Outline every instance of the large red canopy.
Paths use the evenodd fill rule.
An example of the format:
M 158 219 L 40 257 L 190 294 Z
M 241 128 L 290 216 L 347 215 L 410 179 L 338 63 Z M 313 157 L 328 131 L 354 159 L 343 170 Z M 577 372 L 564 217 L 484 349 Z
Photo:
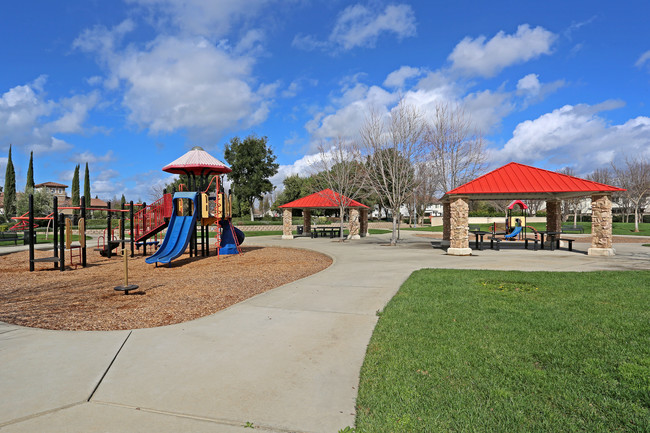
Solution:
M 205 175 L 227 173 L 233 171 L 222 162 L 212 156 L 201 148 L 197 146 L 193 148 L 182 156 L 164 167 L 163 171 L 176 174 L 182 174 Z
M 511 198 L 536 199 L 578 197 L 600 192 L 607 192 L 624 191 L 624 189 L 567 175 L 512 162 L 448 192 L 443 196 L 443 200 L 451 195 L 467 195 L 474 199 L 506 199 Z
M 354 200 L 341 195 L 329 189 L 325 189 L 310 195 L 279 206 L 279 208 L 338 208 L 342 196 L 345 205 L 349 199 L 349 204 L 345 207 L 360 208 L 367 208 L 368 206 Z

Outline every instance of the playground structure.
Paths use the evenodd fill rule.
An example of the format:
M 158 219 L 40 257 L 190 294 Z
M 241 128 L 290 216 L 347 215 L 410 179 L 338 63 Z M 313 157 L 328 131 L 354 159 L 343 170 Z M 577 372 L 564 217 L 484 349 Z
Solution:
M 232 207 L 230 195 L 224 192 L 221 175 L 230 172 L 229 168 L 199 147 L 195 147 L 182 157 L 162 169 L 166 172 L 188 174 L 190 181 L 190 189 L 196 189 L 196 176 L 212 176 L 207 188 L 203 191 L 164 192 L 162 197 L 150 205 L 129 203 L 127 210 L 125 203 L 121 209 L 100 209 L 86 208 L 83 196 L 79 207 L 58 207 L 57 197 L 53 197 L 53 211 L 45 217 L 35 217 L 33 209 L 33 195 L 29 199 L 29 209 L 26 214 L 12 218 L 18 222 L 10 230 L 22 230 L 29 233 L 30 271 L 34 271 L 34 263 L 50 262 L 62 272 L 65 268 L 65 249 L 70 250 L 70 263 L 74 266 L 86 267 L 87 263 L 85 232 L 86 210 L 107 211 L 107 226 L 102 235 L 98 237 L 96 251 L 109 258 L 113 255 L 113 250 L 121 245 L 123 250 L 130 243 L 131 257 L 135 255 L 135 247 L 143 246 L 143 255 L 147 255 L 147 245 L 159 245 L 158 236 L 163 230 L 168 229 L 158 251 L 146 259 L 147 263 L 159 263 L 168 264 L 183 253 L 189 244 L 190 257 L 199 255 L 199 243 L 197 237 L 197 224 L 200 224 L 201 256 L 209 256 L 209 227 L 216 224 L 216 255 L 241 254 L 240 246 L 246 236 L 232 224 Z M 53 257 L 34 258 L 34 250 L 36 221 L 48 221 L 48 227 L 53 222 Z M 79 210 L 79 245 L 73 245 L 71 239 L 71 221 L 58 211 L 66 209 Z M 114 212 L 119 214 L 119 226 L 114 229 L 112 220 Z M 126 233 L 126 216 L 128 212 L 130 221 L 129 238 Z M 208 193 L 214 184 L 213 194 Z M 136 206 L 142 208 L 136 212 Z
M 530 229 L 534 234 L 536 239 L 538 239 L 538 232 L 533 226 L 528 226 L 526 222 L 528 206 L 520 200 L 513 200 L 506 209 L 505 232 L 505 239 L 513 241 L 517 239 L 521 240 L 526 238 L 527 229 Z M 496 223 L 493 227 L 493 233 L 496 233 Z M 517 207 L 519 208 L 519 213 L 514 209 Z

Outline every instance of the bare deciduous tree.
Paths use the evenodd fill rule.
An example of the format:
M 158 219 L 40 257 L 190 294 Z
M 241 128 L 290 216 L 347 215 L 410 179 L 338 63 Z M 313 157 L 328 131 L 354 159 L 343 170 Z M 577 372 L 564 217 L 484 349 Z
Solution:
M 397 220 L 400 214 L 400 206 L 408 202 L 419 183 L 419 178 L 415 176 L 414 167 L 424 161 L 427 149 L 423 140 L 425 132 L 425 120 L 422 114 L 414 107 L 401 101 L 398 105 L 392 109 L 389 116 L 382 116 L 375 112 L 370 112 L 360 132 L 359 153 L 366 159 L 365 168 L 366 180 L 373 191 L 380 197 L 385 205 L 391 209 L 393 225 L 391 239 L 391 245 L 396 245 L 398 236 L 397 231 Z
M 346 210 L 350 205 L 352 199 L 358 198 L 363 186 L 363 172 L 361 168 L 360 157 L 356 147 L 339 137 L 332 147 L 327 148 L 323 142 L 318 147 L 319 153 L 317 158 L 311 162 L 311 167 L 315 174 L 314 178 L 315 186 L 319 189 L 331 189 L 336 194 L 329 194 L 325 197 L 338 206 L 340 213 L 340 239 L 344 238 L 344 217 Z
M 486 168 L 486 157 L 482 135 L 475 129 L 469 115 L 459 106 L 451 107 L 447 104 L 441 104 L 436 107 L 433 117 L 429 120 L 425 139 L 430 149 L 430 163 L 435 175 L 437 193 L 443 194 L 483 174 Z
M 567 222 L 569 215 L 569 213 L 573 212 L 573 224 L 576 225 L 577 223 L 577 216 L 580 206 L 581 198 L 577 197 L 575 198 L 571 198 L 563 199 L 561 204 L 562 220 Z M 574 169 L 570 167 L 565 167 L 557 172 L 568 176 L 577 177 Z
M 650 163 L 645 159 L 636 159 L 626 158 L 624 165 L 617 166 L 612 163 L 612 166 L 618 186 L 627 190 L 621 194 L 630 201 L 634 210 L 635 222 L 635 232 L 639 232 L 640 209 L 645 206 L 650 196 Z

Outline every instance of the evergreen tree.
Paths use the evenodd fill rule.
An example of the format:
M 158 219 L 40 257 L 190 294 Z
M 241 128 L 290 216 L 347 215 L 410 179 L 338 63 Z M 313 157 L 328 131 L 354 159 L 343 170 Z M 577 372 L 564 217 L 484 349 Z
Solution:
M 120 206 L 124 206 L 126 203 L 126 199 L 124 194 L 122 194 L 120 201 Z
M 84 187 L 84 194 L 86 208 L 91 206 L 91 192 L 90 188 L 89 169 L 87 161 L 85 166 Z
M 279 166 L 275 161 L 276 157 L 271 149 L 267 146 L 268 138 L 251 135 L 242 141 L 237 137 L 232 138 L 230 142 L 225 148 L 224 157 L 231 166 L 232 172 L 227 175 L 233 182 L 233 191 L 241 201 L 242 209 L 244 204 L 248 204 L 251 220 L 254 221 L 254 203 L 256 199 L 261 200 L 264 194 L 272 191 L 274 187 L 268 179 L 277 173 Z
M 35 183 L 34 184 L 33 163 L 33 150 L 30 154 L 29 166 L 28 167 L 27 178 L 26 183 L 25 190 L 26 194 L 29 189 L 33 191 Z
M 71 202 L 72 206 L 80 206 L 80 195 L 79 174 L 80 166 L 76 165 L 73 176 L 71 191 Z M 79 215 L 79 210 L 73 210 L 74 215 Z
M 5 216 L 8 220 L 15 215 L 16 207 L 16 194 L 15 173 L 12 158 L 12 148 L 10 144 L 6 168 L 4 188 L 4 208 Z

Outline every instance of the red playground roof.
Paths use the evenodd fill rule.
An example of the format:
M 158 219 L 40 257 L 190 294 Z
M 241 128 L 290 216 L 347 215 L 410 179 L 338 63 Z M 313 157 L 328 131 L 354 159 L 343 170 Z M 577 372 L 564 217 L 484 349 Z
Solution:
M 329 189 L 324 189 L 324 190 L 282 205 L 278 208 L 339 208 L 340 197 L 350 200 L 348 207 L 352 207 L 367 208 L 367 206 L 361 203 L 341 195 Z
M 164 167 L 163 171 L 176 174 L 186 174 L 205 175 L 221 173 L 228 173 L 233 171 L 223 163 L 209 154 L 200 147 L 196 146 L 182 156 Z
M 478 198 L 488 199 L 492 198 L 496 199 L 502 196 L 525 198 L 572 197 L 586 195 L 590 193 L 624 191 L 624 189 L 571 176 L 512 162 L 448 192 L 444 196 L 455 195 L 468 195 Z

